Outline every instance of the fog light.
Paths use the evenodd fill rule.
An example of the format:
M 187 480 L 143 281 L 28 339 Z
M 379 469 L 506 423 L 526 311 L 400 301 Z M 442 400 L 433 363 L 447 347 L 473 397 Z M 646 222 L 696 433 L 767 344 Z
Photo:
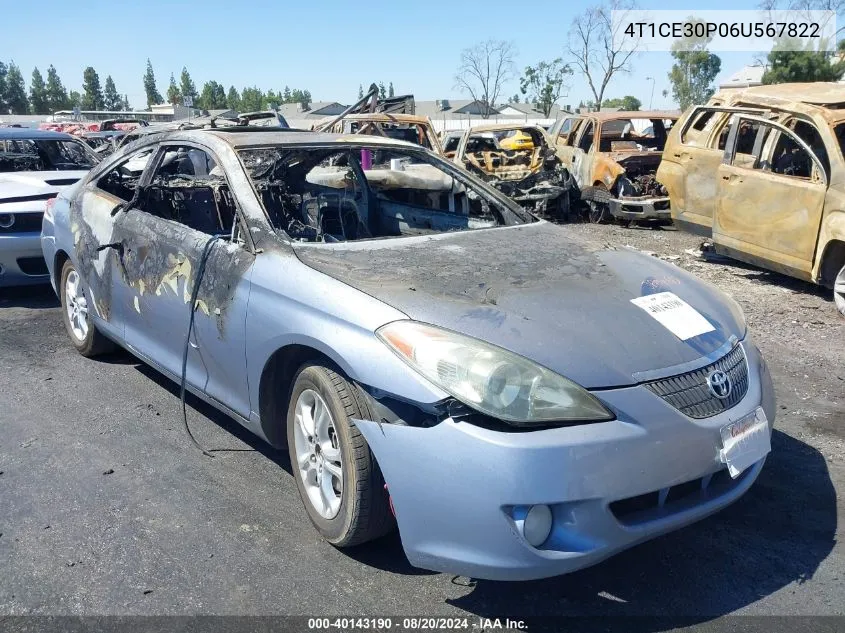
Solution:
M 527 542 L 534 547 L 538 547 L 548 539 L 552 526 L 552 512 L 548 505 L 535 505 L 530 507 L 524 519 L 522 527 L 523 535 Z

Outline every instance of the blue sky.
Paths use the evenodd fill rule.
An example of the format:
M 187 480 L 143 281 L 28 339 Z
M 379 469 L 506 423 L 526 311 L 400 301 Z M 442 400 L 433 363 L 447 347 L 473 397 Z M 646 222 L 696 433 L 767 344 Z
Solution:
M 149 0 L 121 7 L 119 2 L 90 0 L 25 2 L 1 0 L 4 26 L 0 47 L 0 60 L 13 60 L 21 69 L 28 84 L 34 65 L 44 74 L 52 62 L 68 89 L 81 89 L 83 68 L 91 64 L 103 81 L 111 74 L 120 92 L 127 94 L 133 107 L 145 106 L 142 78 L 148 56 L 153 64 L 160 92 L 165 93 L 171 71 L 177 76 L 185 65 L 198 87 L 212 79 L 229 86 L 282 90 L 285 85 L 310 90 L 315 100 L 353 101 L 361 84 L 393 81 L 397 94 L 412 93 L 420 100 L 465 97 L 453 85 L 461 49 L 488 38 L 511 40 L 518 51 L 517 68 L 562 55 L 570 20 L 592 2 L 581 0 L 483 1 L 453 0 L 341 2 L 337 0 L 299 3 L 261 2 Z M 605 93 L 608 98 L 633 94 L 648 107 L 653 83 L 643 78 L 655 77 L 654 108 L 673 107 L 672 99 L 662 97 L 661 90 L 669 88 L 670 54 L 657 52 L 637 55 L 630 75 L 617 75 Z M 671 8 L 754 9 L 758 2 L 684 0 L 672 3 Z M 717 82 L 754 60 L 754 53 L 722 53 L 722 72 Z M 559 101 L 574 104 L 591 97 L 584 78 L 574 75 L 568 96 Z M 670 8 L 666 3 L 641 0 L 641 8 Z M 518 81 L 513 81 L 504 94 L 517 93 Z

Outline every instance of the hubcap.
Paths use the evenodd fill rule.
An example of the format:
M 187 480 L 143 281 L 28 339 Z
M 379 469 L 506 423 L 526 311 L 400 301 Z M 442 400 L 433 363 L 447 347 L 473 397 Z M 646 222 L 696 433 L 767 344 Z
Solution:
M 87 335 L 89 326 L 88 319 L 88 311 L 87 302 L 81 280 L 76 270 L 73 270 L 68 274 L 65 285 L 66 308 L 72 334 L 80 342 L 84 341 Z
M 307 496 L 313 508 L 325 519 L 332 519 L 337 515 L 340 508 L 343 485 L 342 459 L 336 431 L 330 411 L 320 394 L 311 389 L 306 389 L 299 396 L 295 405 L 295 417 L 294 440 L 297 463 Z

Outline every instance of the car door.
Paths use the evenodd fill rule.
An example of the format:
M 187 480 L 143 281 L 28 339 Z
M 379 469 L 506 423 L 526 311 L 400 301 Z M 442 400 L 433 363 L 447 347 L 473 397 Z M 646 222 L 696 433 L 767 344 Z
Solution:
M 245 352 L 245 323 L 254 253 L 237 206 L 218 158 L 207 147 L 182 141 L 161 145 L 135 204 L 118 215 L 118 225 L 125 269 L 124 277 L 128 302 L 125 321 L 125 340 L 134 351 L 173 377 L 180 377 L 191 311 L 191 299 L 204 256 L 206 261 L 194 308 L 195 320 L 188 348 L 186 375 L 187 382 L 239 414 L 249 416 Z
M 577 185 L 582 188 L 593 184 L 590 177 L 591 173 L 592 155 L 594 148 L 596 125 L 594 119 L 581 119 L 575 121 L 564 143 L 557 146 L 558 155 L 572 175 Z M 562 139 L 559 134 L 558 139 Z
M 719 249 L 738 258 L 790 274 L 807 277 L 811 271 L 814 252 L 827 189 L 828 176 L 822 163 L 805 142 L 784 125 L 761 117 L 740 114 L 733 116 L 722 162 L 717 168 L 718 184 L 716 209 L 713 225 L 713 239 Z
M 115 243 L 115 211 L 132 200 L 155 148 L 145 147 L 132 153 L 85 185 L 78 202 L 71 207 L 70 224 L 75 249 L 75 264 L 88 291 L 90 301 L 89 312 L 100 330 L 120 340 L 124 340 L 125 308 L 127 301 L 126 287 L 122 280 L 123 270 L 122 253 L 119 248 L 109 248 Z

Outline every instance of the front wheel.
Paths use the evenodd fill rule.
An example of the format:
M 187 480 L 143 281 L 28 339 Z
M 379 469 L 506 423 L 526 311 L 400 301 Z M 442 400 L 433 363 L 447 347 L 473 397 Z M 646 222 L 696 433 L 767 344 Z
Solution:
M 380 537 L 392 529 L 393 521 L 381 474 L 365 440 L 350 419 L 372 419 L 372 415 L 354 385 L 333 369 L 314 363 L 307 363 L 299 370 L 291 391 L 287 419 L 287 436 L 290 459 L 299 492 L 310 520 L 324 539 L 337 547 L 352 546 Z
M 845 316 L 845 266 L 843 266 L 835 279 L 834 283 L 833 294 L 835 305 L 842 316 Z
M 114 346 L 111 341 L 98 331 L 92 320 L 88 298 L 84 286 L 83 279 L 70 260 L 66 260 L 63 266 L 60 281 L 60 296 L 64 323 L 71 342 L 78 352 L 86 357 L 92 357 L 112 350 Z

